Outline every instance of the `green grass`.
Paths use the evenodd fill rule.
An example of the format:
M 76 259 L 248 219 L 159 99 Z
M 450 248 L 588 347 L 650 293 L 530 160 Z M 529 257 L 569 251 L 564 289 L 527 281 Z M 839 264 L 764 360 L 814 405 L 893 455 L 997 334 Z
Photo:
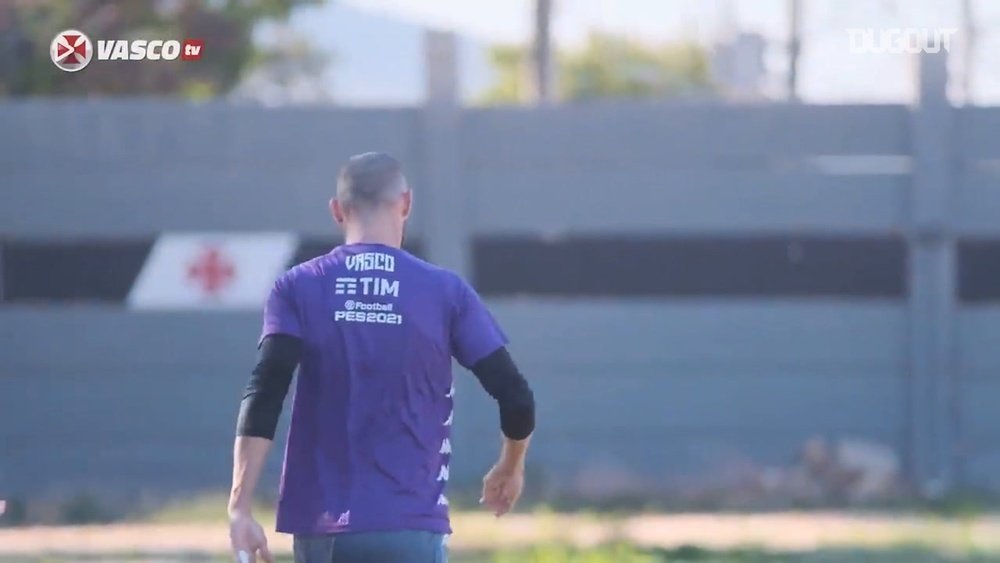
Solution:
M 972 527 L 981 515 L 979 506 L 956 501 L 952 506 L 936 506 L 934 511 L 915 511 L 923 516 L 919 523 L 886 536 L 868 537 L 866 530 L 837 548 L 832 545 L 805 552 L 785 552 L 765 547 L 713 550 L 698 546 L 685 546 L 666 549 L 640 547 L 623 542 L 621 535 L 613 534 L 605 538 L 609 543 L 590 548 L 573 547 L 561 532 L 562 528 L 590 523 L 601 523 L 614 527 L 624 521 L 629 513 L 580 513 L 570 519 L 563 513 L 541 510 L 535 511 L 534 529 L 545 531 L 539 544 L 532 547 L 504 549 L 491 548 L 483 551 L 453 550 L 449 558 L 452 563 L 656 563 L 664 562 L 725 563 L 1000 563 L 1000 542 L 986 542 L 973 538 Z M 220 493 L 190 497 L 173 501 L 132 519 L 157 524 L 225 524 L 226 496 Z M 151 554 L 127 553 L 110 557 L 38 557 L 31 559 L 11 559 L 0 556 L 0 561 L 117 561 L 121 562 L 156 561 L 230 561 L 223 555 L 179 553 L 171 557 Z M 490 518 L 484 524 L 473 526 L 479 511 L 455 513 L 465 524 L 465 536 L 494 536 L 497 532 Z M 272 503 L 260 502 L 255 509 L 256 517 L 268 529 L 273 528 L 274 512 Z M 483 547 L 503 544 L 475 543 Z M 286 554 L 279 561 L 292 561 Z
M 725 551 L 716 551 L 690 546 L 667 550 L 643 550 L 625 545 L 615 545 L 585 550 L 578 550 L 557 546 L 548 546 L 525 550 L 483 554 L 456 554 L 449 559 L 454 563 L 658 563 L 664 562 L 679 563 L 852 563 L 987 563 L 1000 562 L 1000 555 L 947 555 L 928 550 L 904 547 L 881 550 L 847 549 L 824 549 L 803 553 L 785 553 L 749 548 Z
M 619 542 L 587 549 L 555 543 L 520 549 L 474 552 L 453 551 L 450 557 L 452 563 L 641 563 L 675 562 L 710 563 L 953 563 L 966 562 L 973 563 L 1000 562 L 1000 552 L 979 552 L 970 544 L 946 540 L 942 531 L 933 524 L 914 537 L 892 539 L 888 545 L 868 545 L 859 537 L 857 546 L 824 548 L 813 551 L 793 553 L 769 550 L 764 548 L 746 548 L 731 550 L 713 550 L 695 546 L 686 546 L 670 549 L 645 549 Z M 199 496 L 171 502 L 141 520 L 163 524 L 224 521 L 226 498 L 222 494 Z M 974 510 L 952 510 L 952 516 L 946 516 L 940 512 L 925 512 L 933 522 L 961 522 L 973 518 Z M 257 519 L 270 528 L 275 520 L 272 504 L 261 502 L 255 508 Z M 591 514 L 592 518 L 613 523 L 625 515 Z M 538 526 L 546 526 L 546 515 L 556 515 L 550 511 L 541 510 L 534 513 L 539 517 Z
M 581 550 L 560 546 L 543 546 L 530 549 L 480 553 L 455 553 L 449 556 L 451 563 L 745 563 L 989 563 L 1000 562 L 1000 556 L 980 554 L 949 555 L 921 549 L 903 547 L 880 550 L 850 549 L 824 549 L 803 553 L 783 553 L 751 548 L 723 551 L 707 550 L 692 546 L 682 547 L 670 550 L 644 550 L 621 544 Z M 123 563 L 182 561 L 201 562 L 230 561 L 225 556 L 211 557 L 183 554 L 168 558 L 138 554 L 124 557 L 41 557 L 33 559 L 16 559 L 22 561 L 61 563 L 65 561 L 111 561 Z M 276 559 L 284 563 L 292 561 L 289 555 Z M 16 561 L 0 557 L 0 562 Z
M 150 513 L 141 515 L 137 520 L 144 522 L 163 524 L 216 523 L 227 521 L 226 509 L 228 501 L 228 496 L 221 493 L 175 499 Z M 275 522 L 275 509 L 273 503 L 269 503 L 256 499 L 253 509 L 255 517 L 263 524 Z

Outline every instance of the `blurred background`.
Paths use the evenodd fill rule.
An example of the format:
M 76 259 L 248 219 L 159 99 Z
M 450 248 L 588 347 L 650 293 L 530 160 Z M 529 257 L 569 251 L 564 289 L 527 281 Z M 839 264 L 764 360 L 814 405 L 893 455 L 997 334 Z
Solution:
M 326 209 L 340 163 L 354 153 L 384 149 L 402 160 L 417 196 L 406 247 L 419 256 L 462 272 L 483 295 L 512 339 L 512 351 L 534 386 L 540 409 L 522 512 L 498 523 L 475 512 L 479 480 L 498 452 L 496 407 L 460 368 L 450 489 L 456 519 L 453 553 L 457 561 L 800 561 L 1000 561 L 1000 425 L 1000 3 L 989 0 L 150 0 L 0 0 L 0 513 L 0 559 L 51 558 L 204 560 L 225 554 L 224 510 L 237 405 L 254 360 L 262 303 L 275 277 L 290 266 L 328 251 L 340 240 Z M 203 41 L 199 60 L 103 60 L 101 41 Z M 64 72 L 63 30 L 78 30 L 90 39 L 90 62 Z M 283 441 L 279 440 L 260 490 L 264 514 L 276 493 Z

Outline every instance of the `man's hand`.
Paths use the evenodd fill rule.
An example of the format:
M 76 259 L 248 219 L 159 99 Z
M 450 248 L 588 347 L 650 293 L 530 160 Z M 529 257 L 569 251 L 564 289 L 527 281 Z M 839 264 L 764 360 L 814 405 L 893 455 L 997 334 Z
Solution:
M 274 563 L 274 559 L 267 546 L 267 540 L 263 528 L 257 523 L 249 512 L 238 511 L 230 513 L 230 536 L 233 553 L 238 563 L 258 563 L 258 553 L 261 560 L 267 563 Z M 241 551 L 249 556 L 245 561 L 240 558 Z
M 493 510 L 497 517 L 504 515 L 512 509 L 521 495 L 524 483 L 524 469 L 522 464 L 497 463 L 485 476 L 483 482 L 483 490 L 480 503 Z
M 233 483 L 228 509 L 230 525 L 230 536 L 232 549 L 238 563 L 258 563 L 257 555 L 258 551 L 262 560 L 268 563 L 273 563 L 273 558 L 268 549 L 266 537 L 262 528 L 252 517 L 250 509 L 253 491 L 261 473 L 266 455 L 271 443 L 270 439 L 252 436 L 237 436 L 234 446 Z M 240 559 L 243 552 L 246 560 Z

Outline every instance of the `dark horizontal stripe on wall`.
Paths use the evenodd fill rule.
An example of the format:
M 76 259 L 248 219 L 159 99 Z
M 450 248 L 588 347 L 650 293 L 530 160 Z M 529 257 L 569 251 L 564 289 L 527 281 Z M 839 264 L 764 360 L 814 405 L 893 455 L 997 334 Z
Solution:
M 477 289 L 487 295 L 604 296 L 733 296 L 788 297 L 833 296 L 856 297 L 903 297 L 906 291 L 906 248 L 904 240 L 890 237 L 854 238 L 790 236 L 761 237 L 675 237 L 659 238 L 573 237 L 554 241 L 525 237 L 499 237 L 477 238 L 474 251 L 474 277 Z
M 155 241 L 152 237 L 146 239 L 59 240 L 55 239 L 38 240 L 13 238 L 0 241 L 0 302 L 9 303 L 54 302 L 124 302 L 143 267 Z M 289 267 L 326 253 L 343 241 L 336 239 L 306 238 L 299 241 Z M 422 256 L 422 247 L 418 241 L 407 241 L 403 248 L 418 256 Z
M 959 300 L 967 302 L 983 302 L 1000 300 L 1000 240 L 980 240 L 972 239 L 960 241 L 958 247 L 958 286 Z
M 3 241 L 1 247 L 3 302 L 82 301 L 122 302 L 126 298 L 148 255 L 153 243 L 152 239 L 144 240 L 117 239 L 94 241 L 32 241 L 15 239 Z
M 302 238 L 299 243 L 290 265 L 296 265 L 328 253 L 335 247 L 343 243 L 343 238 Z M 423 249 L 419 240 L 408 239 L 404 241 L 403 248 L 416 256 L 423 258 Z

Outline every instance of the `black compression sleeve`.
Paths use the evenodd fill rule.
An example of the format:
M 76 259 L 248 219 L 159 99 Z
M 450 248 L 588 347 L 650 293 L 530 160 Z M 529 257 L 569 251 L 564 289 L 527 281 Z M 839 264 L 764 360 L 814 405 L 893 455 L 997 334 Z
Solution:
M 265 336 L 259 348 L 258 360 L 244 393 L 237 421 L 237 436 L 255 436 L 273 440 L 284 401 L 292 379 L 294 371 L 300 360 L 302 352 L 302 343 L 299 338 L 282 333 Z
M 531 435 L 535 425 L 535 405 L 533 393 L 525 379 L 517 368 L 506 348 L 501 348 L 472 365 L 472 371 L 484 388 L 498 403 L 500 411 L 501 428 L 505 436 L 514 440 L 522 440 Z

